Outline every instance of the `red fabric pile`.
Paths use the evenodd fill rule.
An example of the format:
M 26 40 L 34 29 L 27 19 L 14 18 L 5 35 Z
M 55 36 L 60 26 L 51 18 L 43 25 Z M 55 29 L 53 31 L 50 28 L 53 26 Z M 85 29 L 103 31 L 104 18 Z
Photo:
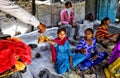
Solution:
M 16 58 L 19 57 L 21 58 L 23 63 L 25 63 L 30 64 L 31 62 L 31 58 L 32 60 L 31 55 L 31 48 L 24 43 L 23 42 L 12 39 L 8 40 L 0 40 L 0 73 L 2 73 L 8 70 L 14 65 L 15 65 L 16 61 Z

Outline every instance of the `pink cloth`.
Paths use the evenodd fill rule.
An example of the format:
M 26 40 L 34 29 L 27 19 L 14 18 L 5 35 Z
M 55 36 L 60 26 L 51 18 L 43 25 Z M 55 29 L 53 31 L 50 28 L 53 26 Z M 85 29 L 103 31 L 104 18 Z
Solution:
M 75 22 L 74 16 L 74 12 L 72 11 L 70 12 L 70 16 L 69 16 L 66 8 L 62 10 L 60 14 L 61 19 L 61 23 L 64 25 L 66 25 L 72 22 Z

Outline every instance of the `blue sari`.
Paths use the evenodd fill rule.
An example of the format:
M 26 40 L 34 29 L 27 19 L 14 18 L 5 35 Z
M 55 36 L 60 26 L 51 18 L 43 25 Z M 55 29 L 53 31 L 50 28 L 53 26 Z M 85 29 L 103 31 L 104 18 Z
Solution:
M 84 60 L 86 57 L 84 54 L 81 54 L 71 53 L 70 46 L 68 40 L 65 40 L 67 41 L 63 44 L 65 45 L 58 45 L 57 42 L 54 46 L 56 50 L 56 61 L 54 67 L 55 67 L 55 71 L 59 74 L 62 74 L 68 71 L 70 71 L 70 58 L 69 60 L 70 56 L 72 57 L 73 67 L 77 66 L 80 62 Z
M 106 58 L 107 58 L 108 54 L 107 52 L 97 52 L 96 41 L 96 39 L 94 38 L 92 38 L 92 45 L 88 45 L 86 42 L 85 38 L 83 38 L 79 43 L 76 49 L 79 50 L 83 48 L 85 48 L 87 53 L 86 52 L 85 56 L 88 57 L 77 66 L 81 69 L 79 70 L 85 70 L 91 67 L 92 66 L 99 64 L 101 62 Z M 96 60 L 93 60 L 92 56 L 93 58 L 96 54 L 97 56 Z

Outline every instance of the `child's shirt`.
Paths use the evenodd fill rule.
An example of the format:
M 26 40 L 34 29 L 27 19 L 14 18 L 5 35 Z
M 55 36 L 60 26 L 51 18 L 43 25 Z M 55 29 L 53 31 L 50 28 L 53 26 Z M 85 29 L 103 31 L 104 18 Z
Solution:
M 88 45 L 84 37 L 79 43 L 77 47 L 75 48 L 78 50 L 82 49 L 82 48 L 86 49 L 86 53 L 87 51 L 86 55 L 88 58 L 92 56 L 96 51 L 97 53 L 96 40 L 95 38 L 92 38 L 92 45 Z

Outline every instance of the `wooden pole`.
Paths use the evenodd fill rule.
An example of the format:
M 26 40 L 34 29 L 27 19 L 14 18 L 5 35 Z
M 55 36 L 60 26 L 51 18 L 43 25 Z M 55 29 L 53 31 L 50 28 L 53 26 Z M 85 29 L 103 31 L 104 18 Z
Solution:
M 35 0 L 32 0 L 32 15 L 36 16 L 35 15 L 36 13 L 36 9 Z M 31 29 L 32 32 L 34 30 L 34 26 L 32 26 Z

